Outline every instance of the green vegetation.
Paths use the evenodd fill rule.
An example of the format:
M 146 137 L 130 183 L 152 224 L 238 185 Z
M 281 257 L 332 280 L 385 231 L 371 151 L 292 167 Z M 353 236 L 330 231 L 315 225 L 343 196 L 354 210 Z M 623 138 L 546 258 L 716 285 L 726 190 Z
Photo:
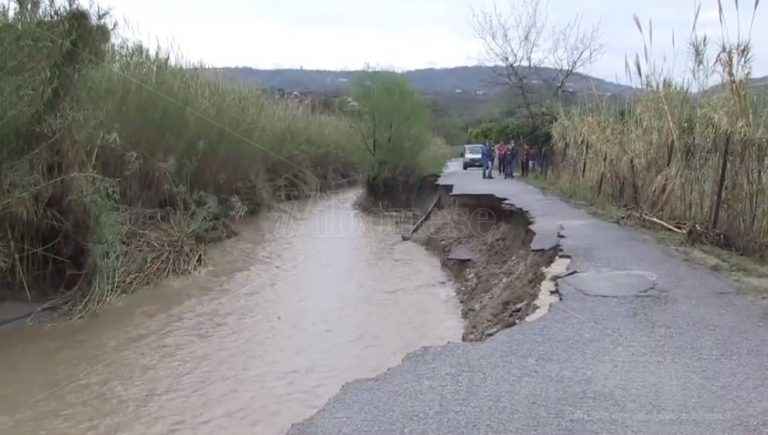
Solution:
M 413 106 L 399 106 L 415 98 L 415 93 L 376 82 L 368 111 L 354 117 L 316 113 L 246 88 L 241 88 L 207 79 L 198 66 L 175 63 L 167 53 L 151 53 L 139 44 L 113 41 L 107 15 L 73 6 L 40 6 L 39 2 L 21 1 L 0 11 L 0 299 L 56 300 L 74 318 L 105 306 L 114 296 L 163 277 L 190 271 L 202 262 L 204 244 L 232 235 L 231 220 L 257 212 L 271 202 L 305 196 L 358 176 L 361 165 L 368 177 L 412 175 L 433 170 L 435 161 L 443 158 L 438 141 L 431 138 L 428 114 Z M 366 157 L 360 142 L 365 118 L 380 112 L 386 122 L 376 134 L 377 152 Z M 389 104 L 389 91 L 399 92 Z
M 357 114 L 363 146 L 362 159 L 368 181 L 393 178 L 412 179 L 430 171 L 435 159 L 423 159 L 424 154 L 440 154 L 441 148 L 446 148 L 447 153 L 443 156 L 442 163 L 451 155 L 444 141 L 432 137 L 429 106 L 402 75 L 384 71 L 372 71 L 361 75 L 353 86 L 353 98 L 358 104 Z
M 386 203 L 393 207 L 402 201 L 388 201 L 394 196 L 408 197 L 421 183 L 421 175 L 440 173 L 444 163 L 456 153 L 442 138 L 433 136 L 430 123 L 430 108 L 404 76 L 392 72 L 374 71 L 361 75 L 353 86 L 353 98 L 358 105 L 354 113 L 358 121 L 360 135 L 363 146 L 361 159 L 366 179 L 367 193 L 375 203 Z
M 435 134 L 445 139 L 448 144 L 452 146 L 457 146 L 467 144 L 467 129 L 463 120 L 458 116 L 452 113 L 446 114 L 436 113 L 433 103 L 433 115 L 435 122 Z
M 526 141 L 527 143 L 539 146 L 551 143 L 551 127 L 555 118 L 551 115 L 544 113 L 540 114 L 541 122 L 536 125 L 532 124 L 527 116 L 522 116 L 518 113 L 511 113 L 506 116 L 502 116 L 492 120 L 487 120 L 481 123 L 469 131 L 469 136 L 472 142 L 477 143 L 488 141 L 492 143 L 497 143 L 503 139 L 512 140 L 519 142 Z
M 653 45 L 652 30 L 637 24 L 646 45 L 644 57 L 637 56 L 634 65 L 627 68 L 644 88 L 629 105 L 619 107 L 603 104 L 586 105 L 563 113 L 552 127 L 556 159 L 551 181 L 562 188 L 578 189 L 593 202 L 606 201 L 653 216 L 688 232 L 689 238 L 731 247 L 741 252 L 761 256 L 768 252 L 768 184 L 765 173 L 768 169 L 768 100 L 749 86 L 752 57 L 749 33 L 738 28 L 736 41 L 728 39 L 726 16 L 720 15 L 724 36 L 715 56 L 710 56 L 708 39 L 697 34 L 695 24 L 690 43 L 692 58 L 689 77 L 681 82 L 673 80 L 670 74 L 648 57 L 649 47 Z M 708 78 L 715 74 L 723 77 L 723 87 L 708 89 Z
M 416 162 L 417 157 L 428 143 L 431 133 L 429 125 L 429 109 L 415 90 L 410 86 L 405 78 L 394 73 L 386 72 L 370 72 L 361 76 L 353 86 L 353 97 L 359 105 L 361 136 L 364 146 L 364 156 L 367 178 L 372 179 L 407 176 L 420 172 Z

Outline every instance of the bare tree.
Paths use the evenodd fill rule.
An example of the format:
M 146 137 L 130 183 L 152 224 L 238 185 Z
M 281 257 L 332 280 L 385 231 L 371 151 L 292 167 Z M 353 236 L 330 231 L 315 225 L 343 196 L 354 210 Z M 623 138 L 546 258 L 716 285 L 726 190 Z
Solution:
M 552 29 L 551 49 L 549 53 L 550 64 L 555 69 L 555 73 L 553 82 L 555 95 L 559 95 L 563 90 L 567 80 L 574 74 L 595 62 L 601 53 L 602 47 L 600 40 L 599 28 L 595 26 L 586 29 L 582 24 L 581 17 L 576 17 L 563 26 Z
M 495 4 L 492 8 L 473 11 L 474 30 L 483 47 L 483 61 L 490 66 L 500 84 L 507 86 L 518 93 L 522 100 L 521 106 L 534 126 L 540 126 L 544 110 L 549 103 L 550 98 L 559 99 L 564 91 L 568 91 L 567 82 L 577 72 L 594 62 L 602 50 L 597 26 L 585 27 L 579 16 L 563 24 L 549 24 L 547 17 L 547 4 L 537 0 L 506 0 L 505 8 Z M 535 67 L 552 68 L 549 73 L 535 75 Z M 551 94 L 541 98 L 537 96 L 543 88 L 551 90 Z

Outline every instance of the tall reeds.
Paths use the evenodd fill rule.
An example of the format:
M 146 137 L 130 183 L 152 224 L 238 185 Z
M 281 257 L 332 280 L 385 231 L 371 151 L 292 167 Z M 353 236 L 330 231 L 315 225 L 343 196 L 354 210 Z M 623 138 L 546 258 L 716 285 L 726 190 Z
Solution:
M 768 179 L 768 101 L 763 90 L 750 87 L 752 56 L 751 34 L 753 19 L 747 32 L 742 29 L 739 5 L 736 1 L 736 35 L 731 34 L 722 4 L 718 2 L 722 37 L 713 57 L 711 40 L 696 31 L 700 8 L 696 12 L 689 43 L 690 67 L 684 78 L 675 77 L 672 71 L 654 61 L 652 22 L 644 27 L 636 17 L 636 24 L 644 40 L 643 54 L 635 56 L 634 64 L 627 63 L 627 71 L 642 87 L 625 107 L 617 107 L 599 103 L 584 105 L 563 114 L 553 127 L 556 155 L 555 178 L 560 185 L 579 192 L 588 199 L 613 202 L 625 207 L 639 209 L 658 218 L 716 238 L 716 242 L 725 244 L 742 252 L 765 257 L 768 253 Z M 714 76 L 720 76 L 720 85 L 709 88 L 709 79 Z M 751 13 L 753 18 L 760 1 L 755 1 Z
M 256 212 L 267 203 L 307 195 L 357 175 L 361 140 L 352 119 L 300 110 L 253 89 L 241 88 L 211 80 L 198 66 L 176 62 L 168 54 L 151 53 L 139 44 L 113 41 L 105 15 L 73 6 L 55 6 L 26 1 L 0 11 L 0 298 L 47 300 L 57 297 L 75 318 L 104 305 L 117 294 L 162 277 L 191 270 L 201 262 L 204 243 L 232 234 L 230 222 L 248 212 Z

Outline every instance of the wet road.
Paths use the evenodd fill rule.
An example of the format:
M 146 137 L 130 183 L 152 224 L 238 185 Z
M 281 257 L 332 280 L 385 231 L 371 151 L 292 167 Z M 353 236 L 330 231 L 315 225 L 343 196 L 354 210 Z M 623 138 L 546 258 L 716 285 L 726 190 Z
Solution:
M 768 309 L 763 304 L 739 292 L 734 284 L 714 272 L 685 263 L 676 253 L 632 229 L 605 222 L 536 189 L 514 180 L 481 180 L 480 172 L 455 170 L 455 166 L 440 182 L 453 185 L 455 194 L 492 193 L 528 211 L 535 222 L 534 245 L 543 247 L 557 242 L 559 230 L 565 238 L 560 241 L 564 253 L 572 256 L 571 269 L 580 272 L 559 282 L 563 298 L 542 319 L 506 330 L 482 344 L 453 344 L 412 353 L 399 366 L 375 378 L 349 383 L 316 416 L 292 428 L 293 434 L 370 433 L 692 433 L 767 433 L 768 425 Z
M 352 203 L 357 192 L 351 191 L 315 201 L 286 204 L 281 212 L 269 213 L 241 227 L 241 236 L 210 249 L 210 266 L 200 274 L 176 280 L 131 295 L 93 319 L 51 328 L 36 327 L 0 332 L 0 433 L 112 434 L 219 433 L 268 434 L 284 433 L 292 424 L 312 415 L 346 382 L 376 375 L 399 363 L 406 354 L 420 348 L 460 340 L 463 326 L 454 292 L 437 259 L 414 243 L 400 241 L 400 229 L 389 220 L 367 217 L 355 212 Z

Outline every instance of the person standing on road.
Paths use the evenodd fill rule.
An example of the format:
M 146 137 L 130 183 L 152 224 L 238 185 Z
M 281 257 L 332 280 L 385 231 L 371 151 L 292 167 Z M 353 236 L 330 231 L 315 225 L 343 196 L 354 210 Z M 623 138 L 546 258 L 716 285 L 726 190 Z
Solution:
M 493 146 L 487 141 L 483 146 L 482 152 L 483 178 L 487 178 L 492 179 L 494 158 L 493 151 Z
M 481 159 L 482 177 L 483 179 L 487 178 L 486 176 L 487 156 L 487 152 L 486 150 L 487 146 L 487 142 L 483 142 L 481 145 L 481 154 L 480 152 Z
M 495 147 L 489 143 L 488 148 L 489 155 L 488 176 L 489 179 L 493 179 L 493 170 L 494 164 L 496 157 L 495 151 Z
M 498 172 L 500 177 L 504 172 L 505 174 L 504 167 L 504 160 L 507 149 L 508 148 L 506 139 L 502 139 L 502 140 L 496 147 L 496 154 L 498 162 Z
M 504 169 L 505 179 L 509 178 L 510 179 L 514 178 L 515 161 L 517 157 L 517 151 L 516 146 L 513 140 L 507 148 L 504 158 Z
M 528 176 L 530 163 L 531 151 L 529 144 L 525 140 L 524 142 L 521 159 L 521 176 L 526 177 Z

